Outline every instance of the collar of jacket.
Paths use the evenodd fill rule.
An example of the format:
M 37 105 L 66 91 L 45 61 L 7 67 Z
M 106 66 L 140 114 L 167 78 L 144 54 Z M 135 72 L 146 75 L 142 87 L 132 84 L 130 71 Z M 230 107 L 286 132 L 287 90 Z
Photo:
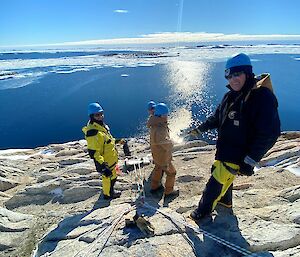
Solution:
M 167 126 L 167 117 L 162 117 L 154 116 L 154 115 L 150 117 L 148 123 L 151 126 Z
M 90 128 L 96 129 L 103 132 L 108 133 L 108 129 L 107 131 L 105 124 L 102 122 L 101 121 L 102 125 L 100 123 L 96 122 L 89 122 L 88 125 L 89 129 Z

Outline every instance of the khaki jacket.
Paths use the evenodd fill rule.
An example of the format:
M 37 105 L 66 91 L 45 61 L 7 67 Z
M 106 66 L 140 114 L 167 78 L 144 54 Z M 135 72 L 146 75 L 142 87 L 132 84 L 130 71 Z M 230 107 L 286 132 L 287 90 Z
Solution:
M 170 139 L 169 130 L 167 121 L 167 117 L 164 117 L 150 116 L 147 123 L 147 127 L 150 128 L 150 145 L 153 158 L 154 162 L 154 164 L 163 167 L 168 168 L 169 165 L 172 159 L 172 153 L 173 145 Z

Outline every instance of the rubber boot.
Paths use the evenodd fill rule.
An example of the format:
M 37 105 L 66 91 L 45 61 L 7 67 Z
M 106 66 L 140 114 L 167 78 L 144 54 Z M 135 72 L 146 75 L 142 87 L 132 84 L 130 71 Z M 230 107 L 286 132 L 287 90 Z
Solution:
M 129 147 L 127 142 L 126 140 L 123 146 L 123 151 L 126 157 L 127 156 L 131 156 L 131 151 L 130 153 Z

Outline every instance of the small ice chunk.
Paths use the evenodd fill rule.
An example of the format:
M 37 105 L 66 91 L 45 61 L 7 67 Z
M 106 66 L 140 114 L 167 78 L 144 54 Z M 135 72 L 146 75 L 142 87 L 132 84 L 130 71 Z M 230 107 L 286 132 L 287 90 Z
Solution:
M 63 192 L 62 188 L 58 187 L 60 188 L 56 188 L 51 191 L 50 192 L 51 195 L 53 195 L 58 198 L 62 198 L 63 196 Z
M 46 149 L 42 151 L 41 150 L 40 154 L 49 155 L 54 154 L 54 151 L 50 149 Z

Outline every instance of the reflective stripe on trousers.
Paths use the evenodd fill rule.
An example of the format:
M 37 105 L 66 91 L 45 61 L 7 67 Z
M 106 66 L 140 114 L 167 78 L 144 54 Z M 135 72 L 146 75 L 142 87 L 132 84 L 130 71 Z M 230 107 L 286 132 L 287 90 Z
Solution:
M 224 163 L 215 159 L 212 170 L 212 175 L 207 183 L 201 199 L 199 203 L 198 209 L 199 213 L 204 215 L 208 214 L 212 212 L 216 206 L 218 202 L 226 193 L 232 184 L 234 180 L 239 169 L 239 166 L 235 164 L 226 162 Z

